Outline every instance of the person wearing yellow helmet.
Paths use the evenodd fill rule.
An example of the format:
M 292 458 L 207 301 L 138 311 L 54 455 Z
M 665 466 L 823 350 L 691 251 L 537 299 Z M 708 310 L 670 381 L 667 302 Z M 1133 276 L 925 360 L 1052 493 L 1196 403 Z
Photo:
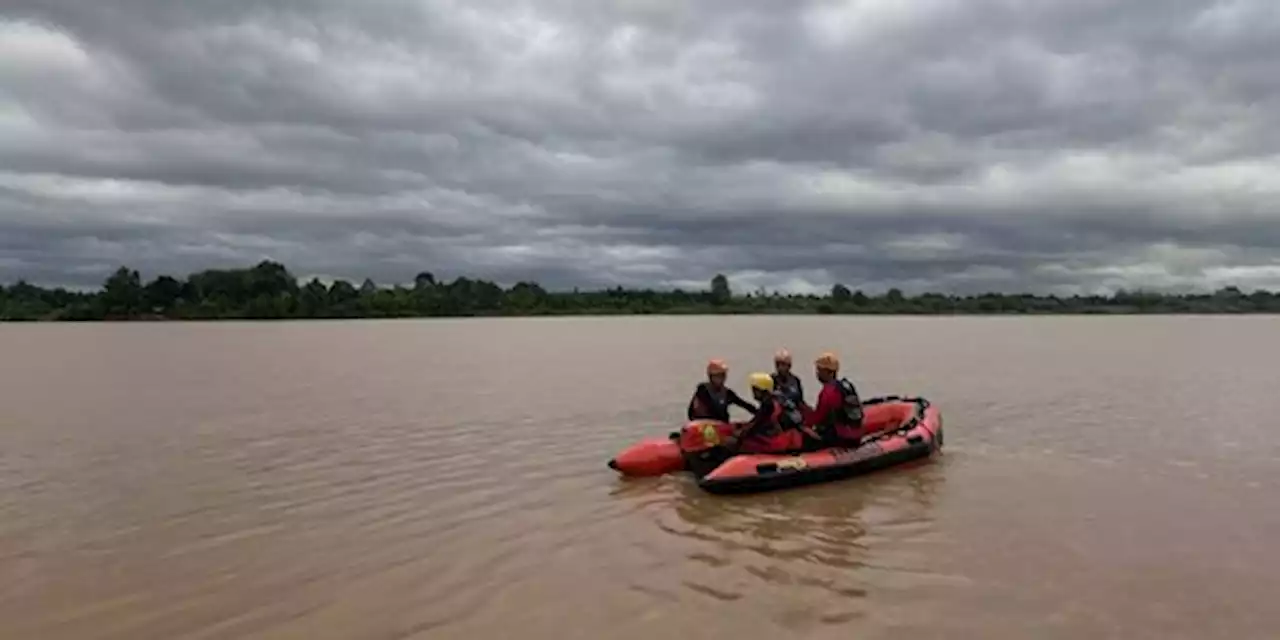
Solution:
M 807 450 L 821 444 L 816 435 L 803 426 L 803 413 L 790 398 L 776 389 L 773 378 L 769 373 L 758 372 L 750 375 L 748 379 L 754 399 L 759 403 L 759 409 L 751 421 L 743 425 L 732 445 L 736 444 L 739 451 L 745 453 L 783 453 Z
M 792 372 L 792 357 L 788 349 L 780 349 L 774 356 L 775 371 L 772 375 L 775 389 L 787 397 L 799 407 L 803 408 L 807 406 L 804 399 L 803 385 L 800 378 Z
M 730 422 L 729 408 L 735 405 L 753 414 L 757 412 L 757 407 L 747 402 L 725 385 L 728 369 L 727 365 L 723 360 L 714 359 L 708 362 L 706 370 L 707 380 L 698 384 L 687 407 L 687 419 L 691 421 L 705 419 L 715 420 L 726 422 Z
M 806 417 L 805 423 L 815 429 L 828 443 L 835 444 L 857 443 L 862 436 L 863 408 L 856 387 L 845 378 L 839 377 L 840 363 L 838 356 L 831 352 L 824 352 L 815 361 L 815 374 L 822 387 L 819 393 L 816 406 Z
M 774 393 L 775 387 L 773 377 L 769 374 L 756 372 L 749 375 L 748 380 L 753 395 L 759 400 L 764 398 Z

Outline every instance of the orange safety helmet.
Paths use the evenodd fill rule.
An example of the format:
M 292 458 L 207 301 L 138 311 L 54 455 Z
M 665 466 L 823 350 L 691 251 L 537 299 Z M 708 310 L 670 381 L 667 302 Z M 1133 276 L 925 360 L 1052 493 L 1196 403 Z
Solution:
M 839 372 L 840 364 L 838 356 L 831 352 L 823 352 L 815 361 L 816 368 L 833 372 Z
M 787 349 L 783 348 L 776 351 L 774 358 L 775 364 L 779 363 L 792 364 L 792 355 Z
M 713 359 L 708 362 L 706 369 L 707 375 L 727 374 L 728 368 L 724 360 L 718 359 Z

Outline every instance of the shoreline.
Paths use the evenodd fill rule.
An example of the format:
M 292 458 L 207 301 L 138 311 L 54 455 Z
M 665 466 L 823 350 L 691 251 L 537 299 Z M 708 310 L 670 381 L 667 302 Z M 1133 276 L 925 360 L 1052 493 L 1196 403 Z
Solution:
M 70 291 L 64 288 L 49 289 L 23 282 L 0 287 L 0 322 L 169 322 L 251 320 L 334 320 L 420 318 L 786 316 L 868 316 L 929 317 L 1181 315 L 1280 315 L 1280 293 L 1262 290 L 1246 293 L 1231 285 L 1211 292 L 1179 294 L 1120 290 L 1112 294 L 1066 296 L 992 292 L 968 295 L 937 293 L 906 294 L 895 288 L 873 296 L 838 283 L 826 294 L 736 293 L 725 276 L 717 273 L 706 289 L 692 291 L 644 289 L 548 290 L 535 282 L 524 281 L 509 285 L 459 276 L 451 282 L 439 281 L 429 272 L 419 272 L 411 285 L 380 286 L 367 278 L 358 286 L 347 280 L 301 282 L 282 264 L 265 260 L 250 268 L 207 269 L 180 280 L 163 274 L 146 283 L 137 271 L 121 266 L 95 291 Z
M 632 318 L 673 319 L 746 318 L 889 318 L 906 319 L 947 318 L 1053 318 L 1076 317 L 1102 318 L 1111 317 L 1209 317 L 1280 316 L 1279 310 L 1180 311 L 1108 311 L 1006 312 L 848 312 L 827 314 L 807 311 L 751 312 L 736 313 L 732 312 L 711 313 L 705 312 L 621 313 L 596 312 L 562 313 L 487 314 L 367 316 L 297 316 L 147 317 L 85 318 L 0 318 L 0 324 L 160 324 L 268 322 L 412 321 L 421 320 L 497 320 L 532 319 L 609 319 Z

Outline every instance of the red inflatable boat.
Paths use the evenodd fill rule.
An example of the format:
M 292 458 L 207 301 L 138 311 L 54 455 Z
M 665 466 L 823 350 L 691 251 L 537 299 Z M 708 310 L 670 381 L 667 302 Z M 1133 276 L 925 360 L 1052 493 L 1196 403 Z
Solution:
M 681 442 L 717 442 L 734 433 L 735 425 L 716 421 L 694 421 L 667 438 L 644 440 L 628 448 L 609 461 L 608 466 L 626 476 L 653 476 L 686 470 L 693 472 L 700 487 L 712 493 L 739 493 L 763 491 L 841 479 L 928 457 L 942 448 L 943 439 L 941 412 L 925 399 L 890 396 L 864 400 L 864 432 L 859 445 L 835 447 L 791 455 L 749 454 L 732 455 L 718 446 L 698 451 L 683 450 Z

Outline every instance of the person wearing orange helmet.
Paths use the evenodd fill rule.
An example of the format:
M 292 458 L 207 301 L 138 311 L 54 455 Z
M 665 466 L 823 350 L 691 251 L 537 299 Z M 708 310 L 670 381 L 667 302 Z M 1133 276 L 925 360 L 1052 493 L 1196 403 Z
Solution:
M 726 422 L 730 422 L 729 407 L 735 405 L 754 414 L 758 409 L 743 399 L 725 384 L 728 368 L 724 360 L 714 359 L 708 363 L 706 370 L 707 380 L 698 384 L 687 408 L 687 420 L 711 419 Z
M 798 407 L 807 408 L 804 398 L 804 392 L 801 379 L 792 372 L 792 357 L 789 351 L 785 348 L 777 351 L 774 357 L 775 371 L 772 375 L 775 390 L 788 398 Z
M 845 378 L 839 377 L 840 361 L 836 354 L 826 351 L 815 360 L 815 373 L 818 380 L 822 385 L 815 408 L 806 416 L 805 424 L 815 428 L 824 440 L 831 444 L 844 444 L 857 443 L 862 435 L 863 408 L 855 386 Z

